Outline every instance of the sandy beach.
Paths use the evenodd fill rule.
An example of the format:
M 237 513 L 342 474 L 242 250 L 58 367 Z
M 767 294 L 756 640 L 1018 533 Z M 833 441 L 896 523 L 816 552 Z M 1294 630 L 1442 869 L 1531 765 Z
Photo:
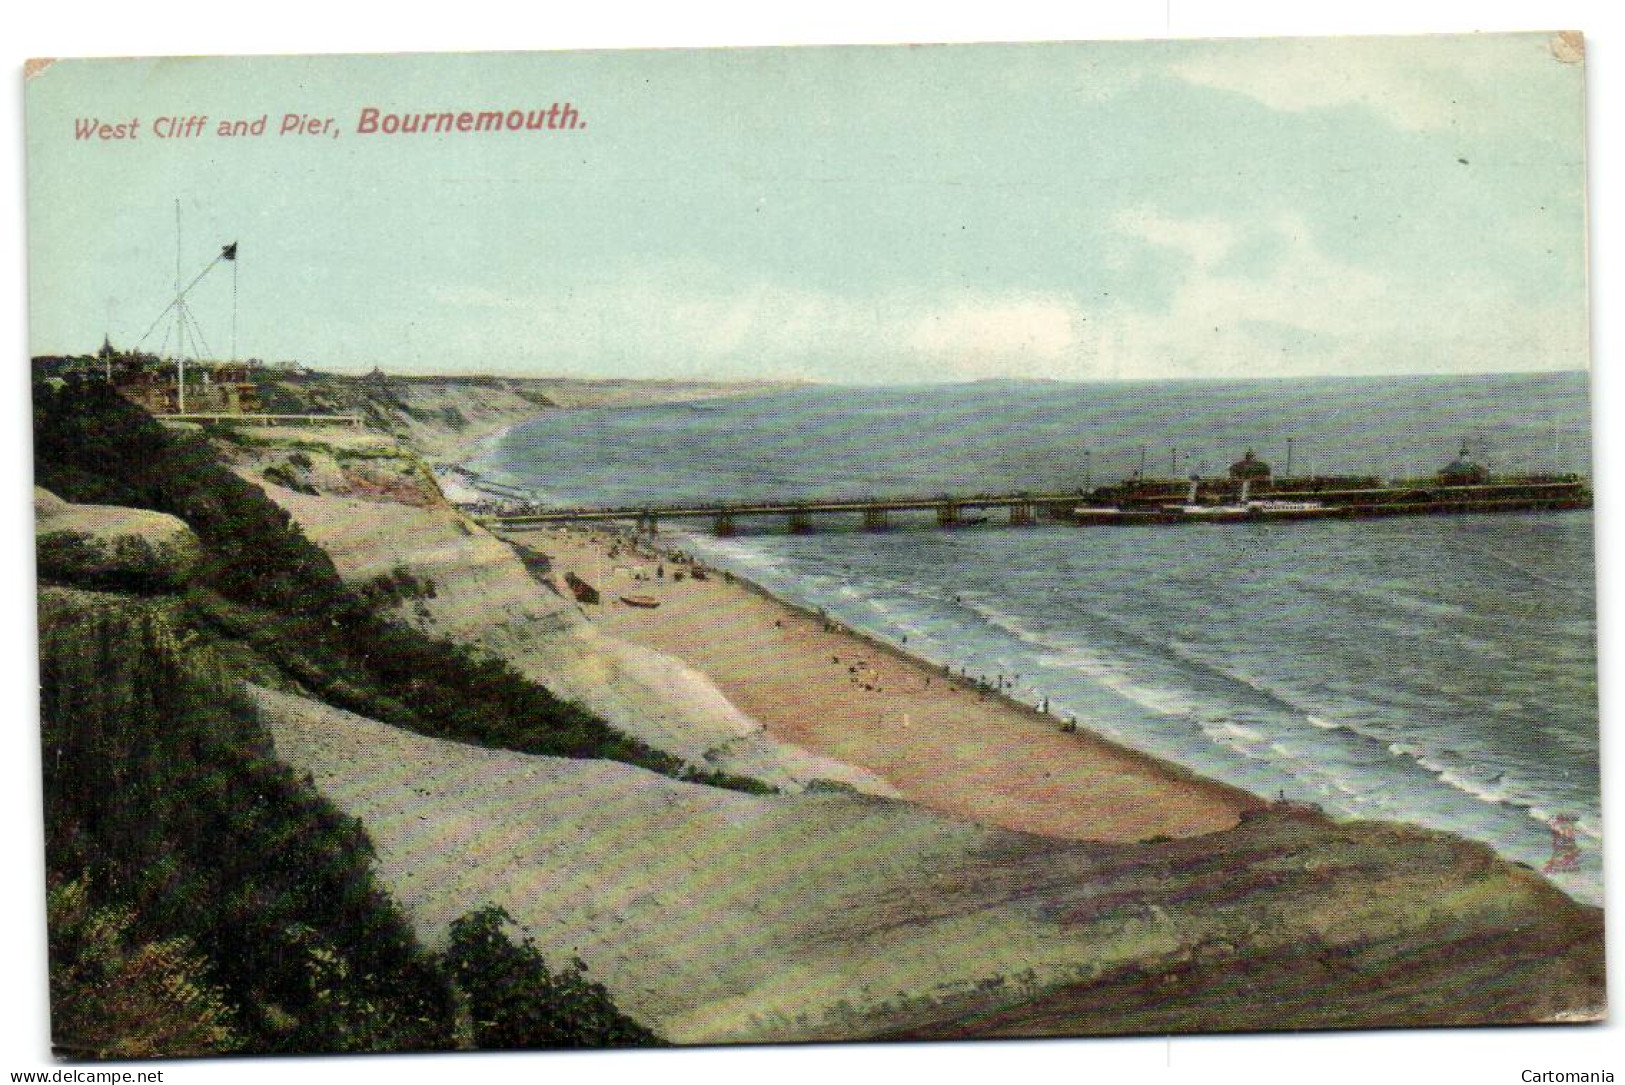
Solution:
M 1088 719 L 1070 731 L 1057 719 L 776 599 L 741 579 L 714 572 L 702 581 L 667 545 L 658 550 L 609 528 L 523 531 L 501 542 L 446 503 L 411 460 L 330 463 L 318 454 L 302 476 L 322 495 L 302 494 L 259 480 L 354 582 L 401 568 L 435 583 L 435 594 L 404 609 L 401 616 L 434 633 L 494 654 L 624 731 L 702 767 L 748 776 L 791 792 L 823 779 L 973 822 L 1064 839 L 1120 843 L 1200 835 L 1230 828 L 1260 799 L 1090 734 Z M 563 579 L 572 572 L 601 589 L 600 604 L 577 604 Z M 658 599 L 656 608 L 628 606 L 622 595 Z M 532 553 L 528 572 L 518 548 Z
M 1086 719 L 1071 733 L 1056 719 L 806 613 L 715 570 L 702 581 L 667 550 L 632 549 L 629 538 L 611 531 L 555 528 L 513 534 L 514 542 L 549 556 L 556 581 L 571 571 L 600 589 L 602 602 L 580 608 L 602 633 L 673 656 L 708 676 L 732 703 L 778 739 L 874 772 L 907 799 L 934 810 L 993 825 L 1061 838 L 1121 842 L 1196 835 L 1229 828 L 1261 801 L 1234 788 L 1208 781 L 1089 733 Z M 625 594 L 657 598 L 659 607 L 633 607 L 620 601 Z
M 303 440 L 292 454 L 255 444 L 238 450 L 236 468 L 286 509 L 352 584 L 404 570 L 434 590 L 397 604 L 398 619 L 506 663 L 621 730 L 692 764 L 772 783 L 780 793 L 755 795 L 673 779 L 621 764 L 530 756 L 413 734 L 288 691 L 253 692 L 280 756 L 368 829 L 381 878 L 427 944 L 442 945 L 448 922 L 485 902 L 503 905 L 553 960 L 578 954 L 630 1012 L 678 1043 L 958 1036 L 994 1030 L 1014 1034 L 1274 1028 L 1291 997 L 1302 1001 L 1296 1021 L 1363 1025 L 1544 1020 L 1601 1006 L 1600 912 L 1579 908 L 1537 875 L 1497 861 L 1486 847 L 1406 825 L 1332 821 L 1294 804 L 1272 804 L 1131 751 L 994 693 L 788 605 L 714 569 L 698 581 L 686 560 L 607 529 L 523 531 L 504 542 L 449 503 L 420 458 Z M 1416 1001 L 1368 1000 L 1364 983 L 1299 981 L 1350 960 Z M 1482 956 L 1513 982 L 1459 981 L 1454 953 Z M 563 579 L 570 571 L 598 586 L 600 603 L 577 603 Z M 1236 995 L 1262 970 L 1278 987 L 1267 1000 Z M 659 606 L 629 607 L 621 596 L 649 595 Z

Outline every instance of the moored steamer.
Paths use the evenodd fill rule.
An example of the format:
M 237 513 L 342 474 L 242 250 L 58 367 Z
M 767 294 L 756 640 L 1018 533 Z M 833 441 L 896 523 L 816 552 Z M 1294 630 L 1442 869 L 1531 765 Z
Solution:
M 1582 479 L 1573 475 L 1530 475 L 1494 478 L 1484 466 L 1470 461 L 1465 443 L 1457 457 L 1430 479 L 1397 480 L 1387 483 L 1368 477 L 1274 479 L 1269 466 L 1250 451 L 1230 468 L 1228 479 L 1190 478 L 1183 502 L 1170 502 L 1172 480 L 1133 480 L 1096 490 L 1090 503 L 1073 508 L 1066 519 L 1078 525 L 1144 525 L 1226 523 L 1415 515 L 1590 509 L 1593 495 Z

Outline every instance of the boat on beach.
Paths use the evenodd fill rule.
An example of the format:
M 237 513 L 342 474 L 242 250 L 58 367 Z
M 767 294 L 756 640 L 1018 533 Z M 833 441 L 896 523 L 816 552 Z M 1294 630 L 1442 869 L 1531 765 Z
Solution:
M 648 595 L 621 595 L 619 600 L 625 605 L 637 608 L 648 609 L 653 609 L 660 606 L 660 600 Z
M 572 571 L 566 573 L 564 578 L 567 586 L 578 602 L 585 604 L 600 604 L 600 594 L 595 587 Z

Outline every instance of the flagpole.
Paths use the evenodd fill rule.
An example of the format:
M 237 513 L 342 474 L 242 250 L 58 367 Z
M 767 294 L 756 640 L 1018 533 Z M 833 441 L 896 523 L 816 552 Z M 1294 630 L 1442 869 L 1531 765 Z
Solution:
M 184 414 L 186 410 L 185 401 L 184 368 L 184 338 L 182 332 L 184 316 L 184 308 L 181 299 L 181 268 L 182 254 L 181 213 L 180 199 L 176 198 L 175 203 L 177 239 L 175 290 L 177 299 L 176 310 L 177 336 L 177 413 Z

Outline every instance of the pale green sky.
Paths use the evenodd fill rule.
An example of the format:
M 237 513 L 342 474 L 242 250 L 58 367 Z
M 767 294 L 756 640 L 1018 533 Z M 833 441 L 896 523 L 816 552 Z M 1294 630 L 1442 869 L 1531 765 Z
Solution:
M 1538 34 L 1437 38 L 60 62 L 30 82 L 27 97 L 32 349 L 37 353 L 91 351 L 105 332 L 129 345 L 170 300 L 175 256 L 173 200 L 184 207 L 186 268 L 202 267 L 226 240 L 240 241 L 239 352 L 331 368 L 890 381 L 1018 377 L 1076 379 L 1583 368 L 1586 364 L 1583 70 L 1575 51 Z M 570 101 L 588 125 L 573 132 L 366 136 L 354 131 L 363 106 L 394 112 L 543 107 Z M 196 293 L 192 306 L 216 355 L 228 353 L 230 268 L 220 267 Z M 134 141 L 76 141 L 75 118 L 143 121 Z M 275 135 L 285 112 L 335 117 L 339 138 Z M 209 136 L 155 139 L 155 118 L 207 114 Z M 264 115 L 272 132 L 234 141 L 211 134 L 220 120 Z

